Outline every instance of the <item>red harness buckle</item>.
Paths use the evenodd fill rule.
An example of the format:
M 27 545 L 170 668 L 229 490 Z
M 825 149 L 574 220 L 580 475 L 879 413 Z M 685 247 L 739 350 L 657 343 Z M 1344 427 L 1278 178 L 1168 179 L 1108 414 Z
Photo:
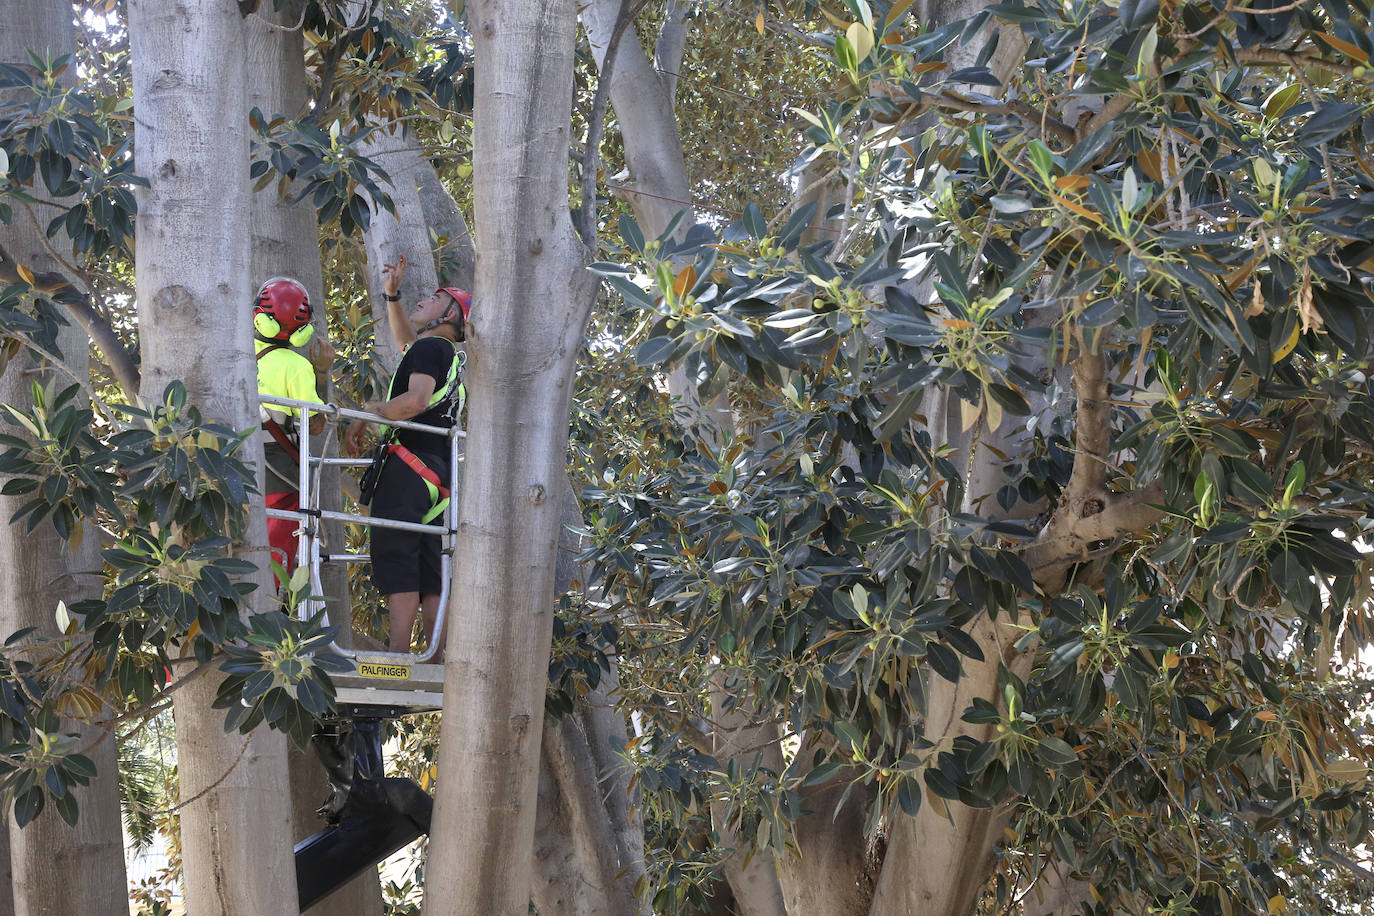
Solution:
M 432 485 L 437 489 L 441 499 L 449 498 L 450 492 L 443 484 L 437 473 L 424 464 L 411 450 L 398 443 L 392 443 L 387 446 L 388 453 L 398 457 L 423 479 Z

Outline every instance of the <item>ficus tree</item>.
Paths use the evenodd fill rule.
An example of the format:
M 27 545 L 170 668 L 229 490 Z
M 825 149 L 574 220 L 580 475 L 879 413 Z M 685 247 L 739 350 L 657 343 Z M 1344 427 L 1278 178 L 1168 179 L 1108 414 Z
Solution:
M 1344 721 L 1363 693 L 1328 664 L 1339 643 L 1347 661 L 1364 639 L 1365 400 L 1367 257 L 1367 11 L 1359 5 L 1301 6 L 1271 14 L 1143 4 L 1111 9 L 1002 4 L 925 29 L 909 19 L 910 4 L 855 4 L 828 42 L 843 96 L 805 116 L 814 153 L 840 162 L 849 188 L 834 237 L 803 246 L 814 210 L 770 223 L 757 208 L 710 238 L 645 238 L 627 223 L 621 237 L 643 257 L 603 272 L 645 319 L 635 354 L 646 367 L 685 365 L 707 395 L 723 389 L 756 423 L 721 448 L 692 428 L 664 441 L 664 414 L 651 411 L 641 439 L 618 432 L 587 496 L 605 584 L 622 597 L 622 650 L 639 659 L 660 732 L 636 748 L 680 799 L 663 810 L 684 826 L 717 784 L 729 785 L 755 845 L 777 849 L 784 905 L 804 913 L 786 885 L 823 869 L 851 912 L 957 912 L 1037 898 L 1061 874 L 1049 912 L 1096 906 L 1200 912 L 1341 908 L 1337 887 L 1366 875 L 1349 851 L 1366 836 L 1366 743 Z M 786 740 L 751 766 L 720 769 L 684 724 L 716 723 L 737 707 Z M 700 860 L 700 848 L 680 845 L 667 874 Z M 855 798 L 867 816 L 838 829 Z M 723 671 L 729 691 L 712 695 L 704 685 Z M 692 891 L 663 884 L 661 906 Z M 841 858 L 826 849 L 865 847 L 868 855 Z
M 555 5 L 536 42 L 525 5 L 470 4 L 461 12 L 474 44 L 472 162 L 477 268 L 466 525 L 450 688 L 429 907 L 460 898 L 485 911 L 525 911 L 534 831 L 597 822 L 616 846 L 576 845 L 567 861 L 615 887 L 643 832 L 642 902 L 660 913 L 725 908 L 724 873 L 738 911 L 785 914 L 1006 911 L 1338 912 L 1366 876 L 1353 851 L 1367 835 L 1365 696 L 1349 667 L 1367 636 L 1368 250 L 1369 10 L 1341 0 L 1252 9 L 1202 3 L 1094 5 L 852 3 L 832 7 L 739 3 L 710 10 L 715 46 L 683 34 L 707 10 L 595 4 L 583 11 L 591 65 L 606 67 L 614 155 L 642 193 L 607 185 L 629 208 L 568 208 L 570 130 L 597 121 L 594 97 L 567 111 L 576 75 L 571 4 Z M 252 487 L 236 425 L 207 424 L 144 348 L 144 405 L 127 410 L 53 390 L 21 414 L 3 468 L 35 483 L 18 519 L 69 533 L 90 517 L 109 529 L 107 594 L 75 609 L 75 645 L 94 689 L 156 701 L 169 668 L 224 663 L 231 726 L 269 722 L 303 737 L 329 700 L 327 676 L 307 656 L 323 633 L 245 614 L 247 566 L 213 536 L 253 530 L 230 510 Z M 340 257 L 380 205 L 389 177 L 364 155 L 370 118 L 460 102 L 466 64 L 412 61 L 397 19 L 356 20 L 357 4 L 309 4 L 316 112 L 348 112 L 316 122 L 278 110 L 256 118 L 259 181 L 304 182 Z M 757 164 L 791 143 L 796 163 L 758 180 L 756 207 L 724 197 L 750 188 L 747 170 L 691 175 L 707 133 L 699 112 L 675 129 L 670 108 L 695 67 L 773 40 L 810 47 L 813 95 L 786 96 Z M 37 181 L 84 196 L 53 229 L 98 256 L 128 239 L 136 185 L 112 100 L 47 131 L 5 134 L 9 199 Z M 573 456 L 593 568 L 550 623 L 562 445 L 569 403 L 576 403 Z M 5 291 L 7 338 L 32 351 L 70 303 L 26 266 Z M 589 798 L 589 739 L 615 743 L 635 791 Z M 30 678 L 33 703 L 3 710 L 19 729 L 78 686 L 47 669 Z M 411 126 L 424 143 L 468 143 L 451 113 Z M 545 709 L 546 794 L 557 815 L 534 817 L 539 725 Z M 692 398 L 727 408 L 683 422 L 664 379 Z M 608 280 L 592 336 L 582 339 L 592 291 L 584 265 Z M 556 909 L 567 878 L 549 868 L 533 890 Z M 612 40 L 659 25 L 653 56 L 635 40 L 609 55 Z M 586 149 L 571 158 L 585 185 L 603 178 Z

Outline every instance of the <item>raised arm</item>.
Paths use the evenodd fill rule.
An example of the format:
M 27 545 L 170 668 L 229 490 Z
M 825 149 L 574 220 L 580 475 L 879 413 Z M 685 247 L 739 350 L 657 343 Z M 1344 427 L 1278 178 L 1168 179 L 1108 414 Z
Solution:
M 396 264 L 383 264 L 383 290 L 387 305 L 388 323 L 394 340 L 398 348 L 402 350 L 416 339 L 416 335 L 406 314 L 399 295 L 399 290 L 408 265 L 407 257 L 403 254 L 398 254 Z

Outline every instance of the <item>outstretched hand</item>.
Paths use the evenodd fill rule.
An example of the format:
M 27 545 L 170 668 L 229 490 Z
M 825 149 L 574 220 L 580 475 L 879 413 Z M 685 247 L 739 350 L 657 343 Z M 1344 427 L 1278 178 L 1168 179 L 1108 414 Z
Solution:
M 347 455 L 354 457 L 360 456 L 364 450 L 364 442 L 368 434 L 370 425 L 366 420 L 355 419 L 350 424 L 344 436 L 344 447 Z
M 383 288 L 386 295 L 391 296 L 397 295 L 408 266 L 408 260 L 404 254 L 398 254 L 395 264 L 384 263 L 382 271 L 383 277 Z

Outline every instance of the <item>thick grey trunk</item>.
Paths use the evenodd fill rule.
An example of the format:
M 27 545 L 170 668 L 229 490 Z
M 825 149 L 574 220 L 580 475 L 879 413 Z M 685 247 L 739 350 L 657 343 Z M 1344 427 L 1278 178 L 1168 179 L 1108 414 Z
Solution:
M 995 810 L 975 809 L 928 795 L 915 820 L 898 813 L 889 826 L 887 849 L 870 912 L 872 916 L 903 916 L 914 913 L 962 916 L 972 911 L 994 868 L 994 849 L 1002 834 L 1005 818 Z M 965 724 L 960 717 L 976 696 L 1001 704 L 996 682 L 999 662 L 1023 678 L 1028 674 L 1033 654 L 1016 652 L 1011 646 L 1023 633 L 982 616 L 967 628 L 985 655 L 983 663 L 961 658 L 962 675 L 956 685 L 930 674 L 925 737 L 943 746 L 961 734 L 987 741 L 995 736 L 988 727 Z M 1009 422 L 978 437 L 964 430 L 956 396 L 945 390 L 932 391 L 928 413 L 932 438 L 953 447 L 955 463 L 967 472 L 965 504 L 969 512 L 986 503 L 1001 483 L 1004 463 L 996 454 L 1016 454 L 1022 445 Z M 984 0 L 925 0 L 920 18 L 934 27 L 974 15 L 988 5 Z M 1025 47 L 1026 37 L 1016 28 L 1003 26 L 999 47 L 987 66 L 1005 83 L 1010 79 Z M 951 69 L 971 65 L 986 41 L 992 37 L 992 28 L 987 26 L 979 36 L 950 48 L 945 57 Z
M 250 276 L 253 291 L 270 277 L 289 276 L 304 284 L 314 308 L 312 323 L 316 332 L 308 348 L 328 340 L 327 307 L 320 254 L 317 212 L 308 201 L 290 204 L 300 189 L 294 184 L 285 197 L 279 194 L 275 181 L 253 195 L 251 267 Z M 293 119 L 302 116 L 307 99 L 303 41 L 300 31 L 270 27 L 264 19 L 279 24 L 295 24 L 300 14 L 294 7 L 276 12 L 265 8 L 246 20 L 248 72 L 259 76 L 249 82 L 248 108 L 258 107 L 269 120 L 279 114 Z M 352 646 L 351 614 L 346 570 L 339 563 L 324 566 L 322 576 L 331 623 L 340 627 L 339 645 Z M 339 470 L 330 466 L 321 477 L 321 509 L 337 511 L 342 508 Z M 338 457 L 338 435 L 330 425 L 323 435 L 312 437 L 311 454 Z M 343 550 L 345 528 L 340 522 L 324 522 L 326 552 Z M 332 401 L 328 390 L 320 394 Z M 380 886 L 373 889 L 380 900 Z
M 543 735 L 535 850 L 535 879 L 531 896 L 538 912 L 574 916 L 637 916 L 648 911 L 635 899 L 635 882 L 643 870 L 624 860 L 610 809 L 604 804 L 597 763 L 592 751 L 592 739 L 575 716 L 546 721 Z
M 40 818 L 21 830 L 7 817 L 0 881 L 0 914 L 102 914 L 128 906 L 118 797 L 118 768 L 113 736 L 95 727 L 64 723 L 64 730 L 80 734 L 83 745 L 99 741 L 87 754 L 97 766 L 98 777 L 78 795 L 80 814 L 76 827 L 67 827 L 50 804 Z M 0 593 L 0 634 L 32 626 L 45 636 L 58 636 L 54 613 L 59 599 L 68 603 L 99 596 L 99 538 L 92 526 L 85 526 L 81 542 L 73 551 L 46 521 L 30 534 L 21 526 L 0 529 L 0 567 L 6 571 L 5 588 Z M 0 17 L 0 62 L 28 67 L 27 50 L 55 57 L 74 50 L 72 4 L 63 0 L 35 0 Z M 76 380 L 22 356 L 11 361 L 0 381 L 0 401 L 23 409 L 32 408 L 31 386 L 34 382 L 60 390 Z M 46 249 L 39 228 L 18 214 L 11 224 L 0 226 L 0 242 L 16 261 L 38 274 L 61 269 Z M 58 346 L 69 369 L 84 381 L 89 365 L 89 339 L 74 326 L 59 334 Z M 7 520 L 29 496 L 0 497 L 0 519 Z M 56 210 L 41 199 L 32 205 L 44 226 Z
M 314 308 L 315 339 L 328 340 L 328 326 L 319 246 L 317 213 L 306 200 L 292 206 L 295 188 L 283 198 L 274 182 L 253 194 L 250 287 L 255 287 L 273 276 L 291 276 L 305 285 Z M 281 25 L 295 24 L 299 11 L 260 9 L 257 16 L 246 19 L 248 72 L 255 75 L 248 88 L 248 107 L 258 107 L 269 120 L 279 114 L 289 118 L 301 117 L 307 98 L 302 34 L 297 30 L 272 28 L 265 20 Z M 290 748 L 288 761 L 292 811 L 292 841 L 304 839 L 325 826 L 314 810 L 329 796 L 328 780 L 313 751 Z M 380 879 L 376 870 L 370 869 L 308 911 L 311 916 L 380 916 L 382 909 Z M 323 567 L 322 575 L 332 623 L 340 627 L 339 643 L 348 647 L 352 641 L 347 572 L 337 564 Z M 341 503 L 337 470 L 330 469 L 323 475 L 322 508 L 338 510 Z M 311 454 L 319 455 L 326 446 L 328 457 L 337 457 L 337 437 L 330 433 L 312 438 Z M 342 546 L 345 537 L 342 524 L 325 523 L 328 544 Z
M 94 916 L 117 911 L 127 900 L 118 789 L 118 764 L 112 735 L 95 726 L 64 722 L 63 730 L 81 735 L 83 745 L 98 741 L 87 753 L 99 773 L 88 789 L 79 790 L 79 820 L 75 827 L 67 827 L 49 803 L 40 818 L 21 830 L 9 817 L 8 841 L 14 893 L 12 912 L 20 916 Z M 0 530 L 0 567 L 6 570 L 6 587 L 0 594 L 0 632 L 7 634 L 31 625 L 47 636 L 58 636 L 54 614 L 59 600 L 69 603 L 100 596 L 99 534 L 87 525 L 80 545 L 74 552 L 46 521 L 29 534 L 22 524 Z M 30 386 L 34 381 L 64 387 L 72 381 L 63 374 L 41 369 L 25 357 L 14 359 L 0 380 L 0 402 L 22 407 L 31 407 Z M 77 371 L 85 371 L 88 339 L 78 329 L 67 329 L 59 337 L 59 345 Z M 0 517 L 7 519 L 29 496 L 0 497 Z M 4 233 L 8 239 L 16 227 L 7 227 Z
M 622 133 L 628 177 L 612 189 L 630 203 L 642 232 L 650 238 L 660 235 L 676 212 L 691 206 L 690 187 L 674 107 L 675 79 L 657 71 L 644 53 L 633 24 L 623 31 L 610 77 L 610 100 Z M 598 68 L 602 67 L 622 3 L 618 0 L 591 0 L 580 12 Z M 673 32 L 664 49 L 666 58 L 678 55 L 675 44 L 680 38 Z M 673 16 L 667 25 L 672 30 L 686 27 Z
M 723 863 L 723 870 L 734 893 L 737 909 L 742 916 L 787 916 L 788 912 L 777 870 L 777 854 L 771 846 L 759 849 L 753 849 L 753 839 L 740 834 L 731 816 L 731 800 L 718 792 L 711 801 L 712 823 L 719 837 L 719 846 L 729 850 Z M 713 725 L 711 736 L 715 756 L 723 767 L 734 761 L 743 773 L 762 768 L 777 774 L 782 772 L 783 764 L 778 732 L 776 726 L 756 724 L 752 706 L 746 702 L 727 710 L 726 702 L 731 690 L 718 672 L 712 679 L 710 687 Z M 781 844 L 785 838 L 772 836 L 772 843 Z
M 257 425 L 256 369 L 251 342 L 250 192 L 247 180 L 248 127 L 244 79 L 244 27 L 236 6 L 205 0 L 170 4 L 157 0 L 131 0 L 129 22 L 138 131 L 138 171 L 151 185 L 139 191 L 135 269 L 145 398 L 158 399 L 167 382 L 179 378 L 208 417 L 240 430 Z M 188 911 L 229 916 L 293 915 L 297 912 L 285 746 L 283 736 L 260 729 L 249 738 L 224 732 L 221 713 L 209 709 L 221 676 L 212 670 L 175 693 L 182 806 L 180 813 Z M 266 535 L 262 508 L 254 505 L 244 554 L 261 563 L 265 557 Z M 269 611 L 270 574 L 259 575 L 254 610 Z M 261 461 L 261 446 L 253 445 L 248 456 Z
M 645 874 L 644 851 L 645 840 L 643 811 L 640 805 L 640 791 L 633 781 L 635 774 L 621 750 L 627 746 L 629 736 L 625 718 L 614 706 L 619 692 L 618 670 L 613 668 L 590 695 L 578 714 L 588 742 L 598 781 L 597 792 L 607 810 L 614 839 L 625 869 L 624 882 L 632 890 Z
M 648 906 L 637 899 L 635 889 L 645 872 L 643 823 L 630 782 L 633 775 L 618 750 L 626 746 L 627 732 L 624 719 L 614 707 L 618 684 L 614 670 L 582 701 L 574 715 L 544 721 L 534 856 L 533 902 L 539 913 L 648 914 Z M 571 530 L 581 524 L 581 512 L 569 481 L 564 484 L 564 505 L 554 592 L 560 595 L 586 579 L 575 560 L 582 546 Z
M 876 793 L 869 786 L 857 785 L 840 807 L 847 785 L 839 783 L 803 791 L 802 807 L 812 813 L 799 817 L 794 826 L 796 854 L 778 854 L 778 869 L 788 913 L 792 916 L 821 913 L 837 916 L 862 916 L 870 909 L 877 872 L 872 843 L 864 838 L 864 826 L 867 813 Z
M 8 830 L 0 830 L 0 916 L 14 916 L 15 912 L 13 897 L 11 891 L 13 880 L 10 850 L 10 839 Z
M 474 150 L 475 232 L 479 244 L 475 307 L 469 327 L 469 431 L 463 487 L 453 625 L 449 629 L 437 800 L 430 853 L 444 868 L 429 870 L 425 909 L 430 916 L 452 912 L 457 900 L 463 912 L 524 916 L 529 901 L 543 704 L 550 639 L 572 372 L 596 289 L 569 217 L 567 174 L 576 14 L 573 0 L 532 4 L 519 0 L 480 0 L 466 6 L 476 43 L 476 94 Z
M 425 170 L 434 171 L 416 149 L 417 141 L 400 127 L 390 134 L 379 127 L 361 147 L 361 152 L 379 164 L 390 177 L 393 184 L 382 186 L 393 202 L 395 215 L 374 203 L 369 227 L 364 236 L 368 262 L 367 274 L 372 315 L 378 320 L 374 328 L 376 358 L 384 365 L 388 374 L 396 367 L 401 355 L 390 331 L 388 312 L 383 296 L 382 264 L 396 262 L 397 254 L 405 254 L 409 260 L 409 267 L 400 287 L 401 303 L 408 308 L 432 294 L 439 284 L 420 186 Z
M 443 249 L 436 254 L 448 263 L 449 274 L 444 278 L 451 284 L 470 291 L 474 283 L 476 251 L 470 228 L 459 206 L 441 180 L 433 164 L 418 151 L 413 154 L 419 160 L 415 170 L 418 192 L 422 206 L 424 223 L 443 241 Z

